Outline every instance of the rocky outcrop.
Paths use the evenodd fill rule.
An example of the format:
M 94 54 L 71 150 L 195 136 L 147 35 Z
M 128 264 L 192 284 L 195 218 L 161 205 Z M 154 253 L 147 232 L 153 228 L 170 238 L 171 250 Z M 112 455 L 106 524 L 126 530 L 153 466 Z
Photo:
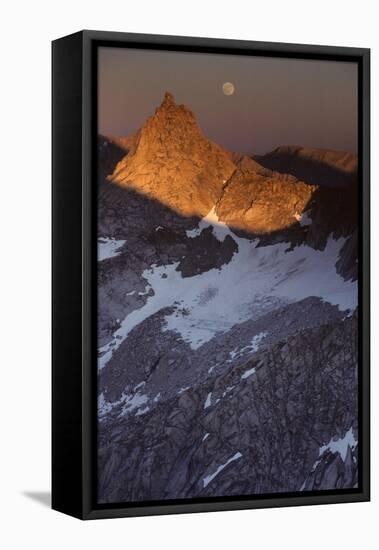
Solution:
M 186 254 L 180 260 L 176 271 L 181 271 L 182 277 L 191 277 L 205 272 L 215 268 L 220 268 L 231 260 L 234 253 L 238 250 L 238 246 L 232 238 L 228 235 L 221 243 L 216 237 L 215 239 L 211 226 L 201 232 L 199 236 L 190 240 L 187 245 L 186 250 Z
M 286 228 L 296 223 L 317 188 L 300 181 L 296 177 L 275 172 L 264 167 L 249 157 L 230 153 L 204 137 L 192 112 L 183 105 L 177 105 L 172 95 L 166 92 L 164 100 L 153 116 L 149 118 L 132 141 L 131 150 L 116 166 L 109 179 L 112 183 L 137 192 L 156 200 L 183 216 L 190 217 L 194 216 L 203 217 L 217 204 L 217 213 L 220 219 L 233 227 L 255 234 L 263 234 Z M 112 142 L 119 146 L 122 142 L 113 138 Z
M 164 317 L 170 311 L 162 309 L 135 327 L 113 355 L 106 367 L 99 372 L 99 391 L 108 402 L 118 402 L 125 391 L 133 393 L 135 387 L 144 382 L 144 393 L 149 396 L 148 402 L 150 407 L 154 406 L 154 397 L 160 393 L 160 401 L 173 398 L 181 388 L 190 387 L 203 383 L 211 373 L 219 375 L 238 366 L 244 366 L 256 350 L 251 344 L 254 337 L 264 335 L 259 345 L 259 349 L 268 349 L 279 341 L 283 341 L 302 330 L 342 320 L 346 315 L 337 308 L 315 297 L 284 305 L 272 300 L 260 305 L 258 315 L 244 322 L 237 324 L 225 333 L 216 334 L 211 340 L 194 350 L 174 332 L 161 330 L 165 325 Z
M 119 162 L 110 178 L 112 182 L 124 187 L 128 187 L 155 199 L 183 215 L 190 216 L 194 215 L 203 216 L 210 210 L 216 201 L 223 186 L 235 170 L 235 166 L 226 152 L 220 147 L 204 137 L 196 122 L 194 115 L 186 106 L 176 104 L 171 93 L 166 93 L 162 103 L 153 116 L 149 118 L 138 133 L 134 151 Z
M 331 235 L 335 238 L 344 237 L 347 241 L 343 249 L 341 258 L 336 267 L 339 273 L 347 280 L 357 280 L 357 233 L 358 191 L 358 164 L 357 155 L 343 152 L 297 147 L 280 147 L 263 156 L 256 156 L 255 159 L 265 167 L 279 172 L 285 176 L 291 175 L 315 186 L 314 190 L 305 208 L 308 217 L 311 222 L 303 232 L 302 239 L 310 246 L 320 250 L 324 249 Z M 298 242 L 299 234 L 295 231 L 293 240 Z
M 225 222 L 231 227 L 242 230 L 255 235 L 261 235 L 285 229 L 297 224 L 317 188 L 299 181 L 295 177 L 263 170 L 258 166 L 251 166 L 246 161 L 233 175 L 225 186 L 222 194 L 217 204 L 216 211 L 220 219 Z M 248 169 L 241 167 L 247 165 Z
M 339 274 L 346 280 L 355 281 L 358 277 L 358 260 L 357 256 L 358 244 L 358 232 L 356 228 L 351 235 L 347 239 L 341 249 L 339 258 L 336 264 L 336 269 Z
M 122 138 L 98 136 L 98 244 L 107 250 L 98 260 L 98 444 L 98 494 L 101 502 L 134 501 L 352 488 L 357 484 L 358 461 L 357 362 L 357 312 L 335 299 L 334 292 L 346 293 L 343 280 L 353 297 L 356 291 L 357 259 L 356 184 L 329 184 L 332 174 L 354 174 L 354 161 L 347 155 L 288 148 L 259 159 L 228 152 L 203 137 L 192 112 L 167 93 L 162 104 L 134 137 Z M 318 278 L 332 280 L 331 296 L 318 293 Z M 220 310 L 228 303 L 231 319 Z M 237 294 L 239 301 L 235 309 L 229 307 Z M 306 176 L 304 161 L 314 177 Z M 302 294 L 302 284 L 311 289 Z
M 99 424 L 99 493 L 101 502 L 132 500 L 147 500 L 201 496 L 260 494 L 316 489 L 323 490 L 355 485 L 357 474 L 356 447 L 347 446 L 346 457 L 332 450 L 319 451 L 333 439 L 343 439 L 350 429 L 357 440 L 357 320 L 355 315 L 344 320 L 299 332 L 255 356 L 250 362 L 208 378 L 199 385 L 195 385 L 166 401 L 158 402 L 154 409 L 138 416 L 108 417 Z

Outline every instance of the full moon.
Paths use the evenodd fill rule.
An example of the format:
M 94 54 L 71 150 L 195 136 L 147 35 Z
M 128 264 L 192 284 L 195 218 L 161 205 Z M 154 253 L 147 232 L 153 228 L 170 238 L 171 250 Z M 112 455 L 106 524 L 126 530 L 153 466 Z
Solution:
M 235 88 L 232 82 L 226 82 L 222 85 L 223 93 L 226 95 L 233 95 Z

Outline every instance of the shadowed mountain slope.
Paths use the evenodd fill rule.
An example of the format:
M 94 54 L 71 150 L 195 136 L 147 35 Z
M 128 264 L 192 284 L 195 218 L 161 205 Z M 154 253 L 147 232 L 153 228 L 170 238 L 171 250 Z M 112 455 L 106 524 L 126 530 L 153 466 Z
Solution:
M 306 148 L 295 146 L 283 146 L 277 148 L 273 151 L 261 156 L 255 156 L 254 159 L 265 167 L 282 173 L 291 174 L 300 179 L 314 185 L 326 186 L 331 187 L 344 186 L 356 182 L 358 162 L 356 154 L 320 149 L 310 148 Z

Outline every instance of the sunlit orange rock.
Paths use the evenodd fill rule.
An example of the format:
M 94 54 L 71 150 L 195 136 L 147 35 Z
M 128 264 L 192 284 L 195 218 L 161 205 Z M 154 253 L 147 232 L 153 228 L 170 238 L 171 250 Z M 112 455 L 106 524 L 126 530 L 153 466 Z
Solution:
M 226 151 L 203 135 L 191 110 L 183 105 L 177 105 L 172 94 L 166 92 L 163 102 L 141 128 L 136 136 L 128 138 L 111 138 L 119 145 L 130 151 L 118 164 L 108 179 L 119 186 L 133 189 L 156 200 L 185 216 L 205 216 L 213 207 L 220 220 L 233 227 L 255 233 L 265 233 L 286 228 L 297 222 L 317 187 L 305 183 L 292 176 L 281 174 L 265 167 L 250 157 Z
M 230 177 L 236 168 L 229 155 L 220 147 L 204 137 L 192 112 L 185 105 L 177 105 L 171 93 L 166 93 L 162 103 L 153 116 L 148 119 L 138 133 L 134 150 L 118 163 L 110 180 L 122 186 L 129 187 L 156 199 L 184 215 L 193 215 L 204 216 L 212 207 L 219 198 L 223 185 Z

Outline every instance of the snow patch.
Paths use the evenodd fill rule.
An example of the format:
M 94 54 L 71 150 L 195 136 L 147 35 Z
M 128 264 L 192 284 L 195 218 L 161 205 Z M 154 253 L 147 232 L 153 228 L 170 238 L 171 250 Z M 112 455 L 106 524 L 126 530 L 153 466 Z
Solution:
M 98 261 L 102 261 L 106 259 L 114 257 L 119 255 L 121 247 L 125 244 L 126 240 L 117 240 L 113 238 L 106 237 L 98 238 L 97 245 L 98 243 Z
M 202 441 L 203 442 L 209 437 L 210 433 L 207 433 L 203 436 Z
M 211 400 L 212 392 L 211 392 L 209 393 L 208 394 L 206 400 L 204 404 L 204 409 L 206 409 L 211 406 Z
M 299 223 L 302 227 L 310 225 L 312 223 L 312 219 L 307 212 L 303 212 L 302 214 L 296 213 L 295 213 L 294 217 Z
M 345 461 L 349 446 L 353 450 L 356 446 L 358 442 L 356 441 L 354 436 L 352 426 L 346 433 L 344 437 L 340 438 L 332 438 L 329 443 L 319 448 L 319 458 L 326 450 L 330 450 L 333 453 L 339 453 L 343 461 Z
M 135 410 L 137 410 L 137 414 L 139 409 L 148 402 L 149 398 L 147 395 L 138 392 L 133 395 L 123 395 L 123 402 L 124 402 L 122 410 L 119 416 L 126 416 Z M 146 408 L 145 405 L 142 410 Z
M 140 296 L 144 296 L 149 294 L 151 287 L 150 285 L 146 285 L 145 290 L 143 291 L 139 291 L 138 294 Z
M 256 334 L 253 338 L 250 344 L 247 345 L 242 348 L 235 348 L 230 352 L 229 353 L 230 356 L 233 360 L 236 356 L 240 356 L 248 352 L 255 352 L 259 349 L 262 339 L 266 337 L 268 333 L 266 332 L 263 332 Z
M 261 341 L 266 337 L 268 333 L 266 332 L 260 332 L 254 336 L 251 342 L 250 346 L 248 346 L 250 351 L 254 352 L 258 351 Z
M 146 396 L 142 396 L 138 393 L 137 395 L 133 395 L 124 393 L 121 395 L 120 399 L 112 402 L 106 400 L 102 392 L 98 397 L 98 416 L 100 419 L 105 416 L 110 412 L 116 407 L 120 405 L 124 405 L 121 415 L 125 413 L 125 410 L 129 408 L 128 413 L 139 407 L 141 401 L 141 404 L 145 403 L 149 398 Z
M 323 453 L 328 450 L 334 454 L 339 452 L 341 459 L 345 462 L 348 450 L 348 448 L 354 449 L 358 443 L 354 436 L 352 426 L 346 433 L 344 437 L 340 438 L 336 437 L 332 438 L 327 444 L 319 448 L 319 458 L 315 462 L 310 472 L 314 472 L 321 461 Z
M 207 476 L 203 479 L 203 488 L 205 488 L 222 470 L 232 462 L 242 457 L 242 454 L 239 452 L 237 452 L 223 464 L 219 466 L 218 467 L 215 472 Z
M 139 416 L 144 414 L 150 410 L 151 409 L 147 406 L 143 407 L 145 408 L 140 409 L 136 412 L 135 416 Z
M 191 230 L 186 230 L 186 233 L 187 237 L 191 238 L 195 238 L 200 235 L 201 231 L 202 233 L 203 228 L 200 228 L 200 226 L 197 227 Z
M 220 221 L 218 215 L 216 214 L 215 207 L 213 207 L 206 216 L 202 218 L 198 225 L 198 227 L 191 230 L 187 230 L 186 233 L 187 237 L 194 238 L 200 235 L 203 230 L 212 226 L 213 234 L 220 242 L 223 242 L 227 235 L 233 235 L 228 226 L 224 222 Z
M 241 379 L 246 379 L 248 378 L 256 372 L 256 369 L 254 368 L 252 368 L 246 371 L 241 375 Z
M 329 238 L 324 251 L 315 250 L 306 245 L 298 246 L 288 252 L 288 243 L 257 247 L 259 240 L 251 240 L 235 236 L 225 224 L 217 227 L 224 235 L 230 234 L 239 247 L 228 264 L 191 277 L 183 278 L 180 272 L 176 270 L 178 263 L 160 266 L 154 264 L 143 272 L 149 291 L 145 305 L 127 315 L 113 335 L 112 341 L 100 349 L 99 370 L 105 366 L 114 352 L 125 339 L 133 328 L 163 308 L 173 306 L 175 311 L 165 316 L 165 325 L 162 330 L 174 331 L 195 350 L 217 335 L 226 332 L 234 325 L 249 319 L 256 319 L 282 305 L 295 302 L 313 295 L 339 307 L 341 311 L 354 310 L 357 304 L 357 282 L 345 281 L 336 271 L 335 265 L 345 240 Z
M 222 399 L 223 398 L 230 392 L 235 388 L 235 385 L 231 385 L 233 386 L 228 386 L 225 390 L 222 395 Z
M 102 417 L 109 413 L 112 409 L 113 407 L 111 402 L 106 401 L 103 393 L 101 393 L 98 397 L 98 402 L 97 406 L 98 416 Z

